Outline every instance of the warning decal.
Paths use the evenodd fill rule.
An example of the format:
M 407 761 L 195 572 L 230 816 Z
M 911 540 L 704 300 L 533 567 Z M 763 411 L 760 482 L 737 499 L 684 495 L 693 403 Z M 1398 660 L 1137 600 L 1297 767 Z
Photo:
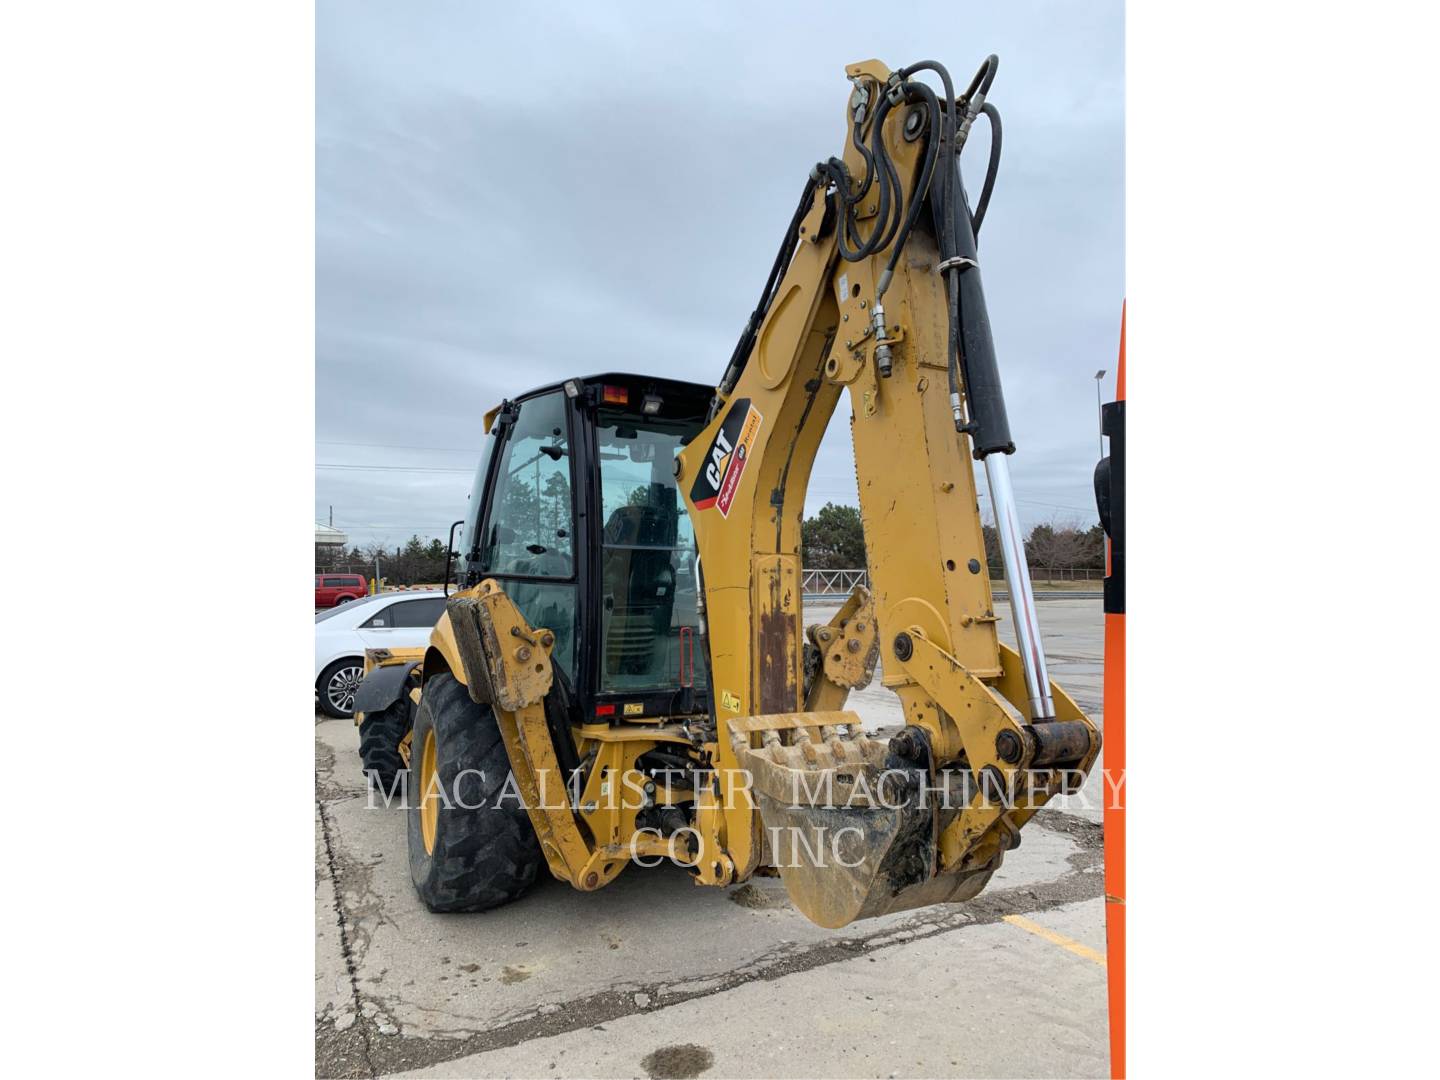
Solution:
M 691 490 L 691 500 L 698 511 L 717 506 L 723 518 L 727 517 L 748 459 L 764 420 L 748 399 L 737 399 L 731 405 L 711 446 L 704 465 Z

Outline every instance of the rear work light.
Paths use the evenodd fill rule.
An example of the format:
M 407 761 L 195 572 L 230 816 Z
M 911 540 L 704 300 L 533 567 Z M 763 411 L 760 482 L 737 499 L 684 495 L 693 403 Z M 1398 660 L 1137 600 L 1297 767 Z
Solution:
M 658 415 L 662 406 L 662 399 L 656 395 L 645 395 L 642 400 L 642 411 L 645 415 L 650 416 Z
M 604 385 L 602 389 L 602 399 L 604 403 L 611 404 L 627 405 L 629 401 L 629 392 L 627 387 Z

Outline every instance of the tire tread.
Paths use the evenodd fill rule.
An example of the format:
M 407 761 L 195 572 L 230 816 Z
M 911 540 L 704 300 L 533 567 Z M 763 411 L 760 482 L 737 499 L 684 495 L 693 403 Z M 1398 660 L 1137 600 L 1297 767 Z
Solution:
M 463 793 L 468 801 L 478 794 L 486 800 L 479 809 L 439 808 L 435 853 L 424 854 L 418 822 L 420 740 L 412 749 L 410 829 L 412 877 L 421 898 L 432 912 L 474 912 L 492 909 L 517 899 L 533 885 L 544 858 L 526 811 L 517 805 L 493 806 L 510 773 L 508 757 L 493 710 L 472 701 L 466 688 L 448 674 L 435 676 L 426 684 L 421 710 L 428 710 L 435 727 L 440 780 L 452 794 L 455 776 L 468 769 L 484 774 L 479 789 L 467 787 Z

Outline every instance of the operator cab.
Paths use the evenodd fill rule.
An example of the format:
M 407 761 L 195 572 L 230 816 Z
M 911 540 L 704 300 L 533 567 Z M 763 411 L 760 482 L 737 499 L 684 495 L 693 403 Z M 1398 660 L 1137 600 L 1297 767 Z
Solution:
M 495 577 L 532 626 L 549 628 L 557 636 L 551 659 L 570 692 L 579 722 L 657 721 L 665 717 L 709 713 L 708 684 L 704 651 L 698 638 L 697 550 L 694 532 L 675 479 L 675 457 L 704 426 L 713 388 L 679 381 L 609 373 L 546 386 L 506 402 L 486 417 L 488 433 L 460 532 L 453 542 L 459 585 L 466 588 Z

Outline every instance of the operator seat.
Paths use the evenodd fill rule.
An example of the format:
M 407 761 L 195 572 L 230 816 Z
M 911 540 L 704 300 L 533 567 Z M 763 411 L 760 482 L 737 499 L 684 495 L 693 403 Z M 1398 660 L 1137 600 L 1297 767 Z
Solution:
M 678 524 L 678 509 L 674 488 L 664 484 L 651 484 L 645 503 L 631 503 L 613 510 L 602 532 L 603 566 L 602 587 L 606 621 L 604 672 L 610 675 L 640 675 L 663 669 L 665 658 L 656 656 L 657 650 L 665 650 L 674 608 L 676 572 L 672 562 Z

